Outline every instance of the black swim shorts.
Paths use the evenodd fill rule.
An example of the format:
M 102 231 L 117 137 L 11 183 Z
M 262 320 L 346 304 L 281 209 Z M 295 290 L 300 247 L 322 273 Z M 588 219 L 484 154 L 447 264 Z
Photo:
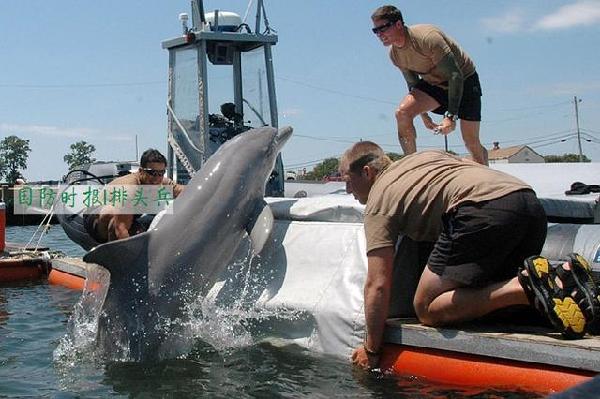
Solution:
M 518 268 L 528 256 L 540 254 L 546 237 L 547 223 L 545 211 L 532 190 L 520 190 L 494 200 L 477 203 L 467 203 L 460 205 L 454 210 L 443 216 L 443 230 L 428 260 L 429 270 L 440 276 L 470 286 L 482 286 L 516 277 Z
M 472 121 L 481 121 L 481 100 L 482 92 L 477 72 L 475 72 L 464 80 L 462 97 L 458 113 L 460 119 Z M 432 85 L 421 79 L 414 87 L 424 92 L 438 102 L 440 106 L 431 112 L 442 115 L 447 111 L 448 99 L 448 90 L 441 87 Z
M 99 215 L 94 213 L 95 214 L 83 214 L 83 225 L 87 233 L 96 241 L 100 243 L 106 242 L 106 240 L 100 237 L 95 229 L 96 221 Z
M 96 222 L 98 218 L 99 214 L 96 213 L 92 214 L 83 214 L 83 225 L 87 233 L 95 240 L 99 243 L 107 242 L 106 238 L 100 237 L 96 229 Z M 142 215 L 134 215 L 134 220 L 133 218 L 132 224 L 128 231 L 131 236 L 147 231 L 154 216 L 155 215 L 146 215 L 142 217 Z

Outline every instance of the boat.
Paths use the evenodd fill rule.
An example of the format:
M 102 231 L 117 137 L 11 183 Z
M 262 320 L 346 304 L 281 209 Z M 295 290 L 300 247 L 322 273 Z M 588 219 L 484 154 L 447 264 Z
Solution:
M 343 183 L 333 182 L 322 185 L 297 185 L 292 181 L 284 188 L 283 162 L 279 158 L 266 192 L 266 198 L 275 216 L 275 225 L 265 256 L 227 270 L 204 300 L 223 305 L 237 301 L 274 313 L 274 317 L 261 319 L 260 324 L 270 336 L 282 338 L 315 351 L 348 359 L 353 348 L 361 344 L 364 333 L 363 286 L 367 268 L 361 206 L 350 196 L 343 194 Z M 224 142 L 250 126 L 278 126 L 271 47 L 279 40 L 266 21 L 262 0 L 257 2 L 256 24 L 253 31 L 234 14 L 218 11 L 205 14 L 201 0 L 192 1 L 192 27 L 187 27 L 188 17 L 181 15 L 182 34 L 161 44 L 169 52 L 168 151 L 169 177 L 184 184 Z M 414 376 L 452 385 L 519 388 L 544 393 L 560 391 L 591 379 L 600 372 L 600 339 L 590 336 L 574 341 L 565 341 L 544 326 L 467 324 L 451 328 L 432 328 L 421 325 L 411 316 L 412 300 L 410 287 L 402 291 L 403 284 L 415 286 L 415 276 L 398 275 L 394 285 L 401 294 L 395 296 L 393 317 L 388 318 L 381 366 L 384 371 Z M 600 212 L 593 198 L 574 200 L 563 195 L 565 188 L 559 188 L 560 195 L 541 193 L 529 166 L 523 171 L 500 165 L 500 169 L 521 177 L 538 191 L 550 220 L 548 240 L 543 253 L 553 260 L 562 259 L 567 252 L 578 251 L 591 261 L 596 275 L 600 271 Z M 94 267 L 77 260 L 61 259 L 52 262 L 52 269 L 83 280 Z M 211 68 L 231 69 L 230 93 L 214 95 L 207 79 Z M 219 103 L 212 98 L 231 98 L 232 117 L 219 114 Z M 257 273 L 256 279 L 240 279 L 240 266 Z M 415 247 L 406 241 L 406 263 L 415 258 Z M 69 220 L 61 222 L 72 239 L 77 236 L 69 230 Z M 248 71 L 245 66 L 259 64 L 259 68 Z M 552 175 L 553 189 L 557 190 L 556 175 Z M 284 197 L 286 190 L 295 194 Z M 568 179 L 577 179 L 574 172 Z
M 103 161 L 97 161 L 82 166 L 68 172 L 65 176 L 62 187 L 60 188 L 59 193 L 68 193 L 71 187 L 83 185 L 92 186 L 103 187 L 116 178 L 127 174 L 136 171 L 139 166 L 138 161 L 125 162 Z M 53 212 L 67 235 L 70 239 L 86 250 L 89 250 L 100 244 L 99 242 L 89 235 L 84 226 L 83 214 L 87 209 L 84 207 L 71 207 L 61 201 L 56 201 Z M 59 194 L 56 198 L 60 198 Z

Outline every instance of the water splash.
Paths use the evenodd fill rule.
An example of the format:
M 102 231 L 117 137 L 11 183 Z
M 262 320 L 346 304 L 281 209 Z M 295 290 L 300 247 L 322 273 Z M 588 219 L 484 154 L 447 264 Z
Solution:
M 142 344 L 153 345 L 152 337 L 160 337 L 156 351 L 159 359 L 186 358 L 193 350 L 195 345 L 202 342 L 211 346 L 220 353 L 254 345 L 272 333 L 272 324 L 284 320 L 292 322 L 306 318 L 303 312 L 280 307 L 274 308 L 264 306 L 270 296 L 266 292 L 273 274 L 266 273 L 260 257 L 254 255 L 249 245 L 244 245 L 233 263 L 228 267 L 223 280 L 218 282 L 205 297 L 198 295 L 198 288 L 184 284 L 181 290 L 169 296 L 185 303 L 183 311 L 176 316 L 154 314 L 151 307 L 146 304 L 134 304 L 148 310 L 142 314 L 154 323 L 150 324 L 140 321 L 138 330 L 131 336 Z M 54 361 L 64 367 L 73 367 L 91 358 L 115 361 L 130 361 L 129 348 L 131 344 L 116 323 L 111 328 L 108 337 L 112 346 L 109 350 L 98 345 L 98 326 L 110 279 L 109 273 L 103 268 L 95 267 L 89 276 L 81 299 L 77 304 L 70 319 L 67 334 L 63 337 L 54 353 Z M 102 349 L 111 353 L 101 353 Z M 109 320 L 112 315 L 106 315 Z
M 227 273 L 229 277 L 214 286 L 205 298 L 198 297 L 188 303 L 186 311 L 188 316 L 189 324 L 188 332 L 196 339 L 201 340 L 215 348 L 218 352 L 225 353 L 237 349 L 254 345 L 259 341 L 269 336 L 271 331 L 269 327 L 272 322 L 281 320 L 296 321 L 305 317 L 304 312 L 281 307 L 271 308 L 264 306 L 269 297 L 266 288 L 272 278 L 272 274 L 266 273 L 257 273 L 258 269 L 264 270 L 261 258 L 253 253 L 251 248 L 247 246 L 245 256 L 241 257 L 228 268 Z
M 101 267 L 88 268 L 87 277 L 82 294 L 79 300 L 75 305 L 68 322 L 66 334 L 60 340 L 57 347 L 53 352 L 53 363 L 61 389 L 67 391 L 91 391 L 103 385 L 98 379 L 98 370 L 103 367 L 103 360 L 96 352 L 95 340 L 97 333 L 99 315 L 108 289 L 109 279 L 109 273 Z

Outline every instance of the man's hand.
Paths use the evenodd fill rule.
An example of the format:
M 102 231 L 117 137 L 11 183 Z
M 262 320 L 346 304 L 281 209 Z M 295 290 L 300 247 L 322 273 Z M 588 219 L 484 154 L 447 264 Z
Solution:
M 365 370 L 371 370 L 378 367 L 379 363 L 379 356 L 369 355 L 366 353 L 364 346 L 361 345 L 354 350 L 351 357 L 352 363 L 360 367 Z
M 429 114 L 425 112 L 426 113 L 422 113 L 421 116 L 423 123 L 426 128 L 430 130 L 434 130 L 436 129 L 438 125 L 434 123 L 432 119 L 429 115 Z
M 439 125 L 436 126 L 434 130 L 435 134 L 441 134 L 446 135 L 450 133 L 455 130 L 456 126 L 456 122 L 451 119 L 447 117 L 444 117 L 442 121 Z

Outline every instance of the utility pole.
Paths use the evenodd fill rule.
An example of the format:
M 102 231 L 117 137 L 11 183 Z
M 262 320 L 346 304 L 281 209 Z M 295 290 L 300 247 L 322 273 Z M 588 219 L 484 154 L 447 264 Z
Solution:
M 581 141 L 580 131 L 579 120 L 578 107 L 578 103 L 581 102 L 581 99 L 578 99 L 577 96 L 574 96 L 575 113 L 576 119 L 577 138 L 578 142 L 579 154 L 579 162 L 583 162 L 583 155 Z

